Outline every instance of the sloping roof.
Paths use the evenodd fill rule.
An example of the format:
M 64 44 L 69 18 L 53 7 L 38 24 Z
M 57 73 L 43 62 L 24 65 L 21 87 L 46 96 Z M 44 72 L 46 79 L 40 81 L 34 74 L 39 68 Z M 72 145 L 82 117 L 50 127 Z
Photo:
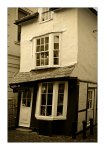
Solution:
M 23 83 L 28 82 L 41 80 L 46 79 L 58 78 L 63 77 L 70 77 L 71 72 L 73 71 L 75 66 L 74 65 L 72 66 L 65 67 L 55 68 L 51 68 L 43 69 L 35 70 L 28 72 L 19 72 L 14 76 L 13 80 L 10 84 L 10 85 L 19 83 Z
M 34 13 L 30 15 L 28 15 L 18 20 L 16 20 L 14 24 L 18 25 L 27 21 L 37 18 L 39 14 L 37 11 L 36 13 Z

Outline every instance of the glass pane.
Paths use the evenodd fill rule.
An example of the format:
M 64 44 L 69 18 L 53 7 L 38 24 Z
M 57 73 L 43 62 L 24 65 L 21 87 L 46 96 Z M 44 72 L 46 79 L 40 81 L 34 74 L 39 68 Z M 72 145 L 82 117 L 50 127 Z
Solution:
M 45 59 L 45 65 L 48 65 L 48 59 Z
M 59 43 L 59 36 L 54 36 L 54 43 Z
M 52 105 L 52 94 L 48 94 L 47 97 L 47 105 Z
M 59 43 L 54 43 L 54 49 L 59 49 Z
M 53 93 L 53 83 L 48 83 L 48 93 Z
M 48 58 L 49 57 L 49 53 L 47 52 L 43 53 L 45 54 L 45 58 Z
M 59 88 L 58 93 L 64 93 L 64 83 L 59 83 Z
M 52 112 L 52 106 L 47 106 L 47 109 L 46 116 L 50 116 Z
M 37 39 L 37 45 L 40 45 L 40 39 Z
M 47 93 L 47 83 L 42 83 L 42 93 Z
M 41 66 L 45 65 L 44 64 L 44 59 L 41 59 Z
M 42 94 L 41 99 L 41 105 L 46 105 L 46 94 Z
M 41 51 L 44 51 L 44 45 L 41 45 Z
M 63 102 L 64 94 L 58 94 L 58 105 L 63 105 Z
M 36 59 L 40 59 L 40 54 L 38 52 L 36 55 Z
M 41 115 L 44 116 L 46 115 L 46 110 L 45 106 L 41 106 Z
M 41 38 L 41 44 L 44 44 L 44 38 Z
M 28 97 L 27 101 L 27 105 L 25 106 L 30 107 L 31 98 L 30 100 Z
M 26 98 L 26 92 L 23 92 L 23 99 Z
M 26 106 L 26 99 L 22 99 L 22 106 Z
M 45 47 L 45 51 L 49 50 L 48 49 L 48 44 L 46 44 Z
M 54 51 L 54 56 L 52 57 L 59 57 L 59 52 L 58 51 Z
M 40 46 L 37 46 L 36 48 L 36 52 L 40 52 Z
M 57 109 L 57 116 L 61 116 L 63 113 L 63 106 L 58 106 Z
M 40 66 L 40 60 L 36 60 L 36 66 Z
M 59 63 L 59 58 L 54 58 L 54 65 L 58 65 Z
M 44 53 L 41 53 L 41 58 L 44 58 Z
M 27 98 L 31 98 L 31 91 L 27 91 Z
M 49 37 L 45 37 L 45 43 L 49 43 Z

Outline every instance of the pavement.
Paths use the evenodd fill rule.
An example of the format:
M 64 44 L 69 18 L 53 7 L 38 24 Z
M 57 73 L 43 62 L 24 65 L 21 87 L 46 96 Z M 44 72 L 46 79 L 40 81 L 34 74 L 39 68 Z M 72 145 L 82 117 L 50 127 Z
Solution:
M 90 135 L 90 130 L 88 129 L 86 133 L 86 137 L 87 138 L 83 139 L 83 133 L 78 134 L 76 137 L 76 139 L 72 139 L 72 137 L 70 136 L 56 135 L 48 136 L 40 135 L 36 132 L 34 132 L 30 130 L 29 131 L 23 130 L 8 130 L 8 142 L 95 142 L 96 144 L 97 140 L 97 126 L 95 126 L 93 131 L 93 135 Z

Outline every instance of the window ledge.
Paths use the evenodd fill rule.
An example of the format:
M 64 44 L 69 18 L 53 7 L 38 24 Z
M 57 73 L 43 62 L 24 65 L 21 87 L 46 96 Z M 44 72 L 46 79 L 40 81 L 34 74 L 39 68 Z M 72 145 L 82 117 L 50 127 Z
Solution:
M 36 119 L 41 120 L 66 120 L 66 117 L 62 116 L 54 116 L 56 117 L 50 116 L 41 116 L 35 115 Z
M 44 21 L 40 21 L 40 24 L 51 21 L 52 20 L 54 19 L 52 18 Z
M 54 66 L 44 66 L 40 67 L 42 66 L 38 67 L 37 67 L 31 70 L 32 71 L 44 69 L 50 69 L 51 67 L 51 69 L 55 68 L 59 68 L 60 66 L 61 65 L 58 65 Z

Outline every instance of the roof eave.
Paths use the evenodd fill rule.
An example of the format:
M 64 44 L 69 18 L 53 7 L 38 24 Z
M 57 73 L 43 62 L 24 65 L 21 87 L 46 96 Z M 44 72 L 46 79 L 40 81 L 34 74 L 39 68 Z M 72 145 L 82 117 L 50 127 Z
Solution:
M 19 25 L 33 19 L 38 18 L 39 13 L 37 11 L 36 13 L 29 15 L 25 16 L 25 17 L 18 20 L 16 20 L 14 24 Z

